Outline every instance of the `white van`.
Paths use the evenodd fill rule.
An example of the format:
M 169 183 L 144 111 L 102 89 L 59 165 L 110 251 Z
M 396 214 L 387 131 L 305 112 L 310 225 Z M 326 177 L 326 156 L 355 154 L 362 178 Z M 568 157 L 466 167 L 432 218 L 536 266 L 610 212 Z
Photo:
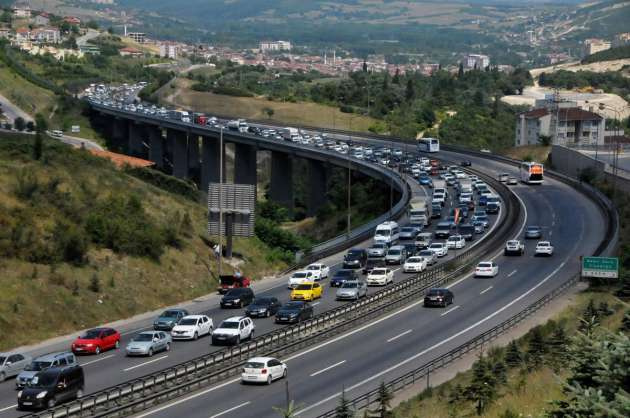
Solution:
M 51 133 L 52 136 L 55 137 L 61 137 L 63 136 L 63 132 L 60 130 L 52 130 Z
M 393 221 L 388 221 L 390 222 L 385 222 L 377 226 L 375 231 L 374 240 L 375 243 L 382 243 L 390 246 L 395 243 L 399 241 L 399 225 Z

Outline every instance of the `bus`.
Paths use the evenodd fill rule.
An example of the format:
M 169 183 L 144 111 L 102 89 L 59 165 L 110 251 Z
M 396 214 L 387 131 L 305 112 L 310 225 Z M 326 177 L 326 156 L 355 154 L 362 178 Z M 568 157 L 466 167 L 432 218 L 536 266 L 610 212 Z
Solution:
M 420 152 L 436 153 L 439 152 L 440 148 L 439 143 L 439 139 L 435 138 L 422 138 L 419 142 L 418 148 Z
M 520 171 L 521 181 L 527 184 L 543 184 L 543 164 L 534 162 L 523 162 L 520 166 Z

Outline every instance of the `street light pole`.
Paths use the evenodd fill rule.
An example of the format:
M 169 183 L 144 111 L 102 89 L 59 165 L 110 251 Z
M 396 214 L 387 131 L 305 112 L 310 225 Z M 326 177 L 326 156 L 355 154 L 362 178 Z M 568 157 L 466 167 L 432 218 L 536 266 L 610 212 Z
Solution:
M 223 191 L 223 132 L 223 126 L 221 126 L 220 133 L 220 147 L 219 154 L 220 152 L 219 165 L 219 227 L 219 243 L 218 266 L 218 273 L 220 277 L 222 273 L 222 258 L 223 248 L 222 244 L 223 232 L 222 230 L 223 226 L 223 209 L 222 205 Z

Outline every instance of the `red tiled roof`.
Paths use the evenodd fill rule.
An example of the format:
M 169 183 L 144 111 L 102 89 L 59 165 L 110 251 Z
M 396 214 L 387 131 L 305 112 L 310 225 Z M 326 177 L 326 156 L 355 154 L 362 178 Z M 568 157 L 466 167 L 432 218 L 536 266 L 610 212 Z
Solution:
M 142 159 L 121 154 L 115 153 L 108 151 L 90 150 L 91 154 L 101 157 L 106 158 L 112 161 L 116 166 L 121 167 L 128 165 L 132 167 L 147 167 L 151 166 L 155 164 L 154 162 Z
M 586 120 L 602 120 L 603 118 L 599 114 L 578 108 L 570 108 L 564 109 L 560 108 L 558 112 L 559 120 L 565 121 Z
M 524 112 L 519 115 L 524 115 L 525 118 L 530 119 L 536 119 L 545 116 L 549 113 L 547 109 L 545 108 L 537 108 L 539 109 L 535 109 L 525 112 Z

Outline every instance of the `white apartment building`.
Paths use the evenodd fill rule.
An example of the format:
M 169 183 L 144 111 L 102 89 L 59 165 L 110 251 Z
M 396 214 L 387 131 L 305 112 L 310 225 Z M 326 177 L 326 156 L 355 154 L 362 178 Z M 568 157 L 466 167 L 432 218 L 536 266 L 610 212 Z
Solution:
M 146 42 L 146 35 L 145 33 L 137 32 L 129 32 L 128 31 L 127 36 L 128 37 L 134 41 L 134 42 L 142 44 Z
M 263 41 L 259 43 L 259 48 L 261 52 L 272 51 L 290 51 L 292 47 L 290 41 L 284 41 L 278 40 L 280 41 Z
M 160 57 L 164 58 L 177 59 L 177 58 L 179 54 L 179 45 L 175 43 L 169 42 L 164 42 L 166 43 L 161 43 L 159 47 L 160 49 Z
M 583 56 L 591 55 L 611 48 L 611 42 L 606 41 L 599 39 L 592 38 L 590 39 L 586 39 L 583 44 Z
M 467 54 L 465 61 L 465 67 L 469 69 L 484 69 L 490 65 L 490 60 L 489 56 L 480 54 Z

